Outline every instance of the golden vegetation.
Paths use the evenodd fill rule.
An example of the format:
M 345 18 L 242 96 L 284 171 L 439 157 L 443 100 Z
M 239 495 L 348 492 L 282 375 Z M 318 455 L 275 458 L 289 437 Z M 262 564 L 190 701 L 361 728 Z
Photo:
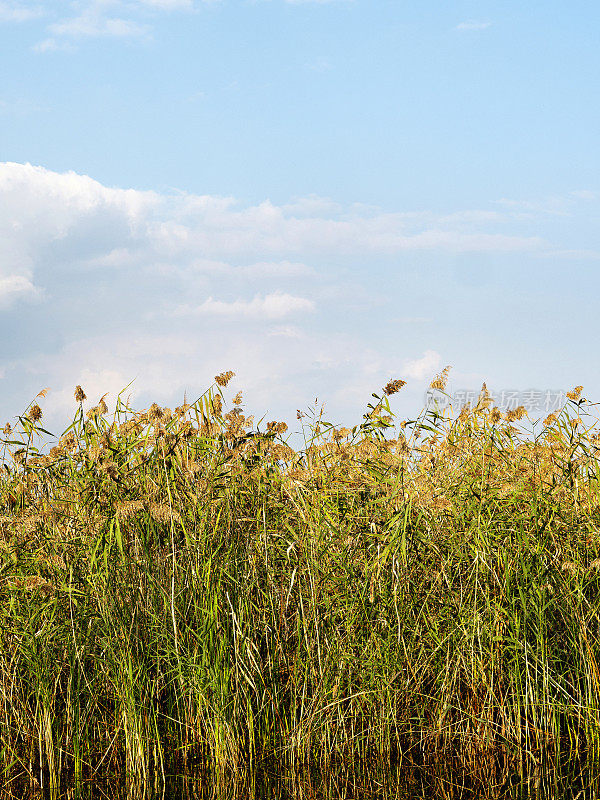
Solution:
M 176 759 L 236 770 L 272 757 L 289 766 L 361 759 L 386 763 L 404 759 L 450 758 L 482 779 L 506 775 L 514 763 L 574 753 L 596 757 L 600 743 L 600 502 L 598 456 L 600 435 L 579 386 L 570 393 L 566 407 L 533 428 L 523 407 L 503 413 L 493 406 L 485 383 L 476 405 L 450 417 L 431 410 L 397 424 L 389 400 L 406 382 L 391 379 L 352 429 L 331 425 L 316 411 L 300 412 L 306 445 L 294 450 L 284 439 L 288 426 L 275 420 L 256 432 L 237 392 L 229 406 L 222 391 L 235 375 L 229 370 L 196 402 L 135 412 L 119 397 L 110 416 L 105 396 L 86 410 L 84 389 L 75 387 L 77 410 L 72 424 L 49 449 L 43 445 L 41 393 L 17 422 L 4 427 L 3 469 L 0 484 L 0 767 L 6 775 L 43 768 L 54 783 L 66 768 L 76 775 L 121 766 L 142 779 Z M 432 390 L 445 391 L 448 367 L 431 384 Z

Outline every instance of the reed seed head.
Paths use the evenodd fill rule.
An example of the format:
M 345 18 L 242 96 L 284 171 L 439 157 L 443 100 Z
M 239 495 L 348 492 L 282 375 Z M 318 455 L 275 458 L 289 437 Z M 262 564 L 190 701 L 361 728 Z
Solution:
M 39 591 L 43 594 L 46 595 L 54 592 L 54 586 L 45 579 L 40 576 L 35 575 L 31 575 L 23 578 L 15 578 L 9 585 L 10 588 L 15 589 L 22 589 L 29 592 L 35 591 Z
M 505 417 L 508 422 L 517 421 L 521 420 L 526 414 L 526 409 L 521 405 L 514 409 L 511 409 L 507 412 Z
M 389 396 L 396 393 L 406 385 L 406 381 L 399 379 L 391 380 L 386 384 L 383 390 L 384 393 Z
M 277 434 L 281 434 L 286 432 L 288 428 L 287 423 L 283 422 L 272 421 L 267 423 L 267 431 L 273 433 Z
M 110 479 L 115 481 L 119 478 L 118 466 L 115 462 L 108 462 L 102 466 L 102 472 L 107 475 Z
M 223 387 L 227 386 L 229 382 L 236 374 L 230 370 L 215 376 L 215 381 L 219 386 Z
M 571 400 L 575 402 L 579 400 L 584 386 L 577 386 L 572 390 L 567 393 L 567 397 Z
M 496 424 L 502 419 L 502 414 L 499 408 L 498 407 L 494 407 L 490 413 L 490 422 L 495 425 Z
M 39 421 L 42 417 L 42 410 L 38 404 L 34 404 L 29 410 L 28 415 L 29 419 L 35 422 Z
M 492 399 L 488 391 L 486 383 L 484 382 L 480 393 L 478 399 L 475 411 L 482 411 L 488 408 L 492 401 Z
M 429 388 L 434 389 L 441 391 L 445 390 L 447 383 L 451 366 L 447 366 L 431 381 Z
M 84 391 L 80 385 L 77 385 L 74 393 L 74 397 L 76 401 L 76 402 L 81 403 L 85 401 L 87 399 Z
M 148 411 L 148 418 L 152 421 L 160 420 L 164 415 L 163 409 L 154 402 L 150 407 Z

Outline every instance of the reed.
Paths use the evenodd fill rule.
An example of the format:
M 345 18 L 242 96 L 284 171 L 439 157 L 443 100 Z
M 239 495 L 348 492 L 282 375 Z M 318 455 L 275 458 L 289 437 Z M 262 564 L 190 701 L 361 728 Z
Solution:
M 472 775 L 496 781 L 513 769 L 553 763 L 570 756 L 593 762 L 600 752 L 600 554 L 599 435 L 590 405 L 574 389 L 563 411 L 528 432 L 523 408 L 503 414 L 492 407 L 484 385 L 478 404 L 453 416 L 425 410 L 416 420 L 397 422 L 389 401 L 404 381 L 389 381 L 353 429 L 337 429 L 316 412 L 302 419 L 306 446 L 294 450 L 285 441 L 286 425 L 274 421 L 252 436 L 239 393 L 228 406 L 225 389 L 233 373 L 223 373 L 199 400 L 172 410 L 157 406 L 135 413 L 120 396 L 111 415 L 104 400 L 86 410 L 85 391 L 77 386 L 74 421 L 48 451 L 40 397 L 4 432 L 0 506 L 0 766 L 5 782 L 25 773 L 55 787 L 65 774 L 77 778 L 120 771 L 147 782 L 173 766 L 208 768 L 220 776 L 274 763 L 291 770 L 312 765 L 448 761 Z M 447 370 L 431 384 L 444 390 Z

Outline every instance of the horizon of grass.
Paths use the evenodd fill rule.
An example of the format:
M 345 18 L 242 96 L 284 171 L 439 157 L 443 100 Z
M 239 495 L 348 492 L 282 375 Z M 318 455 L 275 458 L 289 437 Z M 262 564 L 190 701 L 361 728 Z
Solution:
M 578 386 L 560 413 L 550 415 L 536 434 L 517 425 L 527 416 L 522 408 L 501 414 L 483 387 L 479 402 L 454 417 L 431 409 L 396 426 L 389 399 L 405 382 L 389 381 L 354 428 L 337 429 L 316 412 L 303 420 L 305 447 L 296 451 L 285 443 L 286 424 L 274 422 L 255 432 L 238 393 L 226 412 L 224 389 L 234 373 L 226 372 L 193 404 L 135 412 L 119 397 L 112 417 L 103 398 L 85 411 L 85 392 L 77 386 L 74 421 L 46 454 L 40 395 L 3 435 L 0 489 L 0 771 L 7 782 L 17 775 L 39 775 L 52 787 L 62 779 L 121 771 L 141 782 L 165 774 L 173 763 L 235 774 L 273 762 L 291 770 L 312 765 L 451 762 L 490 787 L 516 768 L 555 763 L 567 755 L 594 763 L 600 752 L 600 556 L 599 429 Z M 443 392 L 449 372 L 446 368 L 430 385 Z

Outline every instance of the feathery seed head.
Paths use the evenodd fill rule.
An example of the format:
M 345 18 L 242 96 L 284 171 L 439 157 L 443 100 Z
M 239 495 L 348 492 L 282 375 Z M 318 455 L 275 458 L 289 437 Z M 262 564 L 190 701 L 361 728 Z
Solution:
M 155 403 L 153 403 L 148 411 L 148 418 L 152 421 L 159 420 L 163 418 L 164 413 L 162 408 Z
M 281 434 L 286 432 L 288 428 L 287 423 L 283 422 L 272 421 L 267 423 L 267 431 L 276 434 Z
M 26 591 L 34 591 L 38 590 L 43 594 L 49 594 L 54 592 L 54 586 L 49 582 L 40 576 L 31 575 L 23 578 L 15 578 L 9 585 L 10 588 L 15 589 L 22 589 Z
M 181 518 L 178 512 L 172 509 L 169 505 L 156 503 L 151 503 L 148 509 L 153 520 L 160 523 L 167 523 L 172 520 L 181 523 Z
M 580 570 L 579 566 L 575 563 L 571 561 L 565 561 L 561 567 L 561 571 L 574 577 L 578 574 Z
M 227 386 L 228 382 L 235 376 L 234 372 L 229 370 L 220 374 L 215 377 L 215 381 L 219 386 L 223 387 Z
M 5 436 L 8 436 L 12 432 L 12 428 L 10 424 L 10 423 L 7 422 L 3 429 L 3 432 Z
M 575 402 L 579 400 L 584 386 L 577 386 L 572 390 L 567 393 L 567 397 L 571 400 Z
M 433 380 L 430 384 L 429 389 L 436 389 L 440 391 L 444 391 L 446 387 L 448 379 L 451 366 L 446 366 Z
M 343 427 L 333 431 L 333 435 L 334 441 L 339 442 L 344 438 L 345 438 L 352 432 L 347 428 Z
M 243 398 L 242 391 L 239 391 L 233 399 L 233 403 L 237 405 L 241 404 L 243 400 Z
M 495 425 L 496 424 L 502 419 L 502 414 L 499 408 L 498 407 L 494 407 L 491 412 L 490 415 L 490 422 Z
M 382 391 L 388 396 L 396 393 L 406 385 L 406 381 L 399 379 L 395 379 L 388 382 Z
M 487 389 L 485 381 L 482 385 L 482 388 L 478 398 L 476 409 L 477 411 L 481 411 L 488 408 L 492 401 L 492 399 Z
M 35 422 L 40 420 L 42 417 L 42 410 L 38 404 L 34 404 L 29 410 L 28 415 L 29 419 Z
M 81 403 L 86 400 L 86 395 L 84 391 L 80 385 L 77 385 L 75 390 L 74 395 L 76 402 Z
M 108 462 L 102 466 L 102 471 L 112 480 L 117 480 L 119 476 L 117 463 L 112 462 Z
M 517 421 L 521 420 L 526 414 L 526 409 L 521 405 L 514 409 L 511 409 L 507 412 L 505 417 L 508 422 Z
M 469 417 L 470 412 L 470 408 L 468 404 L 466 404 L 462 406 L 457 419 L 458 421 L 463 422 Z
M 116 513 L 118 518 L 123 521 L 128 519 L 143 511 L 144 509 L 144 505 L 142 501 L 138 500 L 124 502 L 118 505 Z
M 50 566 L 56 569 L 66 569 L 66 564 L 64 559 L 61 555 L 57 553 L 53 553 L 48 557 L 47 562 Z

